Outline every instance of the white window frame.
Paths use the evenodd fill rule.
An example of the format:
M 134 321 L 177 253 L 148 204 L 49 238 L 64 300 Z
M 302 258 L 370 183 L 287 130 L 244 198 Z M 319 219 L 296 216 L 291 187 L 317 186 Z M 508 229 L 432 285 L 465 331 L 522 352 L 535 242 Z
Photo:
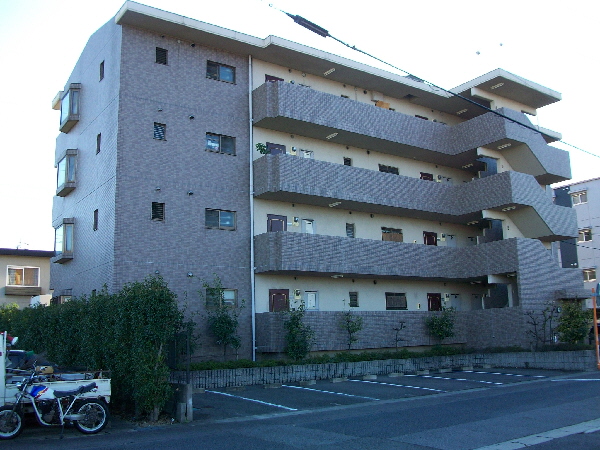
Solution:
M 572 199 L 572 205 L 575 206 L 582 204 L 584 204 L 588 202 L 587 197 L 587 190 L 577 192 L 573 193 L 570 194 Z
M 586 268 L 588 269 L 583 269 L 583 272 L 584 282 L 593 282 L 597 280 L 597 277 L 596 268 Z
M 578 235 L 578 242 L 591 242 L 593 238 L 592 236 L 592 232 L 591 228 L 584 228 L 579 230 Z M 587 240 L 586 237 L 590 237 Z
M 8 265 L 6 275 L 6 286 L 25 287 L 40 287 L 40 274 L 41 272 L 40 267 L 30 266 L 22 266 Z M 33 285 L 28 285 L 24 284 L 25 282 L 25 269 L 37 269 L 37 284 Z M 23 282 L 20 284 L 11 284 L 10 269 L 15 270 L 22 270 L 22 278 Z

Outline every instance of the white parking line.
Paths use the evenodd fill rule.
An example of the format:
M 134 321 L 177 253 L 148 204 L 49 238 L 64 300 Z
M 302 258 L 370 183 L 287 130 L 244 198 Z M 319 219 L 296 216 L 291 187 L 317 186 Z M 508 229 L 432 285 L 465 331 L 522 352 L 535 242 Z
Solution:
M 299 386 L 283 385 L 281 386 L 283 387 L 306 390 L 311 391 L 323 393 L 332 394 L 351 397 L 362 398 L 377 401 L 381 399 L 370 397 L 362 396 L 343 393 L 323 390 L 316 389 Z M 356 380 L 352 380 L 350 381 L 354 381 Z
M 501 375 L 516 377 L 522 377 L 541 378 L 547 378 L 547 376 L 539 375 L 518 374 L 508 373 L 493 372 L 475 371 L 464 371 L 467 372 L 479 374 Z
M 218 391 L 207 390 L 204 392 L 218 394 L 226 396 L 240 399 L 249 401 L 266 405 L 280 408 L 292 411 L 297 411 L 297 409 L 296 408 L 292 408 L 281 405 L 271 403 L 258 400 L 239 396 L 222 392 Z
M 480 380 L 471 380 L 463 378 L 442 377 L 440 376 L 421 375 L 418 377 L 446 380 L 464 381 L 468 381 L 486 384 L 500 385 L 504 384 L 500 382 L 495 382 Z
M 389 383 L 371 381 L 363 380 L 355 380 L 353 379 L 348 381 L 376 384 L 389 386 L 400 387 L 416 389 L 431 391 L 440 392 L 446 392 L 448 391 L 436 389 L 423 387 L 406 385 Z

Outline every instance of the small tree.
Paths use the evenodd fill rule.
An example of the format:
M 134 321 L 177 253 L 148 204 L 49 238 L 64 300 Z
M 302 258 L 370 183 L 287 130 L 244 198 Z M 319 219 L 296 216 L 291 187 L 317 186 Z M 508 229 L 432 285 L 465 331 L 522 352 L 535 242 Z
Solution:
M 270 152 L 265 144 L 261 143 L 257 143 L 256 145 L 256 149 L 259 153 L 264 154 L 269 154 Z
M 241 337 L 236 333 L 239 325 L 239 317 L 241 310 L 244 307 L 243 300 L 240 306 L 226 304 L 224 300 L 224 289 L 218 276 L 215 276 L 212 285 L 207 282 L 203 282 L 203 286 L 206 290 L 206 294 L 205 298 L 208 317 L 208 328 L 210 332 L 215 338 L 215 342 L 223 347 L 223 359 L 225 362 L 227 347 L 229 346 L 237 351 L 241 346 Z
M 589 310 L 583 310 L 580 304 L 576 302 L 563 304 L 561 316 L 558 320 L 558 325 L 556 329 L 559 334 L 559 339 L 563 342 L 571 344 L 576 344 L 581 342 L 588 334 L 591 318 Z
M 351 348 L 353 343 L 358 341 L 357 333 L 361 331 L 363 327 L 363 320 L 361 316 L 355 316 L 351 311 L 347 311 L 343 313 L 340 322 L 340 326 L 347 334 L 347 342 L 348 350 L 352 349 Z
M 441 315 L 433 315 L 426 318 L 425 323 L 431 336 L 438 339 L 440 343 L 445 339 L 454 336 L 455 316 L 455 309 L 452 307 L 442 309 Z
M 284 327 L 286 331 L 285 340 L 286 343 L 284 352 L 295 361 L 299 361 L 305 358 L 308 354 L 314 342 L 314 332 L 310 326 L 304 323 L 305 309 L 304 301 L 302 302 L 297 309 L 287 312 L 287 318 L 284 322 Z
M 539 312 L 533 311 L 526 311 L 525 314 L 528 318 L 527 323 L 531 326 L 529 330 L 527 330 L 527 334 L 531 336 L 536 350 L 542 345 L 553 342 L 554 329 L 552 324 L 558 309 L 555 307 L 554 302 L 547 302 L 545 308 Z

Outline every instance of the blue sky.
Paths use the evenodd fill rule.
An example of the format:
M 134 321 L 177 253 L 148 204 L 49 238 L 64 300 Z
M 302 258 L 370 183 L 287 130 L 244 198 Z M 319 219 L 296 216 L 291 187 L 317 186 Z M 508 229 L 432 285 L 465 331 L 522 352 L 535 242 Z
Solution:
M 594 153 L 599 153 L 592 131 L 597 127 L 592 109 L 600 100 L 595 80 L 599 39 L 593 13 L 585 8 L 590 2 L 579 3 L 507 0 L 501 3 L 482 1 L 455 1 L 403 2 L 384 0 L 356 3 L 334 0 L 273 1 L 249 0 L 212 1 L 148 0 L 144 4 L 263 38 L 271 34 L 373 65 L 378 64 L 328 38 L 323 38 L 302 28 L 269 4 L 315 22 L 337 37 L 437 85 L 450 89 L 498 67 L 562 93 L 563 100 L 540 110 L 533 123 L 562 133 L 564 141 Z M 3 88 L 1 117 L 4 133 L 0 155 L 0 192 L 7 201 L 0 214 L 0 247 L 40 249 L 53 249 L 54 234 L 51 224 L 52 197 L 55 191 L 54 145 L 58 130 L 59 113 L 51 109 L 51 100 L 63 86 L 91 34 L 114 16 L 123 4 L 122 0 L 0 0 L 0 53 L 3 57 L 0 84 Z M 570 151 L 574 182 L 597 177 L 600 159 L 556 142 L 555 146 Z

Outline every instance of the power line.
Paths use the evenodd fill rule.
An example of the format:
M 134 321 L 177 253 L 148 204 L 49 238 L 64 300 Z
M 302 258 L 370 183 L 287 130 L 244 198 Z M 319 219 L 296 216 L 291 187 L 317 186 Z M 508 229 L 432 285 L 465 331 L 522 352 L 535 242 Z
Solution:
M 446 89 L 411 73 L 388 62 L 341 40 L 330 34 L 328 30 L 298 15 L 294 15 L 280 9 L 269 3 L 270 7 L 285 14 L 293 20 L 299 25 L 317 34 L 322 37 L 330 37 L 336 41 L 349 48 L 365 55 L 393 68 L 404 73 L 409 77 L 436 89 L 438 89 L 463 100 L 486 111 L 494 114 L 516 124 L 545 136 L 543 132 L 530 125 L 525 124 L 517 120 L 507 116 L 501 113 L 464 96 Z M 588 151 L 567 142 L 561 140 L 559 142 L 593 156 L 600 158 L 600 155 Z

